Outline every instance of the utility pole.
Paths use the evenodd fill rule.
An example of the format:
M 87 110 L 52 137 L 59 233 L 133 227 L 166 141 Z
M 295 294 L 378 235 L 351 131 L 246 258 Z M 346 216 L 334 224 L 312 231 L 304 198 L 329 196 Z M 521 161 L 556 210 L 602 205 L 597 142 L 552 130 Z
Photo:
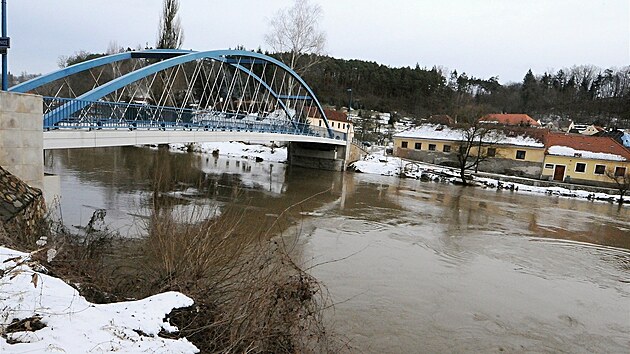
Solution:
M 7 15 L 6 0 L 1 1 L 2 14 L 2 18 L 0 44 L 0 52 L 2 55 L 2 90 L 7 92 L 8 88 L 8 49 L 10 46 L 10 40 L 7 36 Z

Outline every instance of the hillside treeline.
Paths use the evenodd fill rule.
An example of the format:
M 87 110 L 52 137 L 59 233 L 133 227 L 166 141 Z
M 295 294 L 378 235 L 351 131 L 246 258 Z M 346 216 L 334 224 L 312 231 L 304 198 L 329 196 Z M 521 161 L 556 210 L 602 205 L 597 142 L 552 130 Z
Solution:
M 454 115 L 465 106 L 482 106 L 484 111 L 512 113 L 526 113 L 533 117 L 569 118 L 579 122 L 598 122 L 605 124 L 612 119 L 630 120 L 630 67 L 603 69 L 588 65 L 577 66 L 539 74 L 528 71 L 521 82 L 501 84 L 496 77 L 478 78 L 454 71 L 445 73 L 439 68 L 422 68 L 418 65 L 411 67 L 394 68 L 367 61 L 338 59 L 326 57 L 303 75 L 308 83 L 313 87 L 321 101 L 334 106 L 347 106 L 350 100 L 348 89 L 352 89 L 353 109 L 371 109 L 384 112 L 396 111 L 419 118 L 434 114 L 447 114 Z

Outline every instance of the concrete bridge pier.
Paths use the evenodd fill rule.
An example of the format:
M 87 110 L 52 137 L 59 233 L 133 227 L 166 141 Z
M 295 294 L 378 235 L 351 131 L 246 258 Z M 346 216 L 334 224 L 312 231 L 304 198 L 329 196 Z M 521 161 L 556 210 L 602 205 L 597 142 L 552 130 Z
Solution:
M 42 190 L 47 203 L 52 203 L 60 193 L 60 181 L 58 176 L 44 175 L 43 132 L 43 122 L 42 117 L 43 106 L 42 97 L 37 95 L 25 94 L 0 91 L 0 165 L 13 175 L 30 186 Z
M 43 166 L 43 129 L 42 112 L 43 108 L 42 97 L 36 95 L 12 93 L 1 90 L 0 95 L 0 165 L 30 186 L 42 189 L 44 175 Z
M 316 143 L 300 142 L 291 142 L 288 146 L 288 161 L 290 165 L 309 168 L 336 171 L 345 171 L 346 167 L 346 154 L 347 146 Z

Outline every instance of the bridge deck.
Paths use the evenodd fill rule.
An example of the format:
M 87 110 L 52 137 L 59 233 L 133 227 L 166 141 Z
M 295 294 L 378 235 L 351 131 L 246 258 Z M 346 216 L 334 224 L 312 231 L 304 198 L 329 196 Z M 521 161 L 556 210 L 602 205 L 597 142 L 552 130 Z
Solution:
M 254 132 L 230 130 L 220 131 L 188 130 L 131 130 L 127 129 L 113 130 L 55 130 L 43 132 L 43 146 L 44 150 L 51 149 L 80 148 L 121 146 L 178 143 L 212 142 L 235 141 L 254 141 L 259 142 L 268 141 L 307 142 L 346 146 L 346 141 L 315 136 L 287 134 L 268 132 Z

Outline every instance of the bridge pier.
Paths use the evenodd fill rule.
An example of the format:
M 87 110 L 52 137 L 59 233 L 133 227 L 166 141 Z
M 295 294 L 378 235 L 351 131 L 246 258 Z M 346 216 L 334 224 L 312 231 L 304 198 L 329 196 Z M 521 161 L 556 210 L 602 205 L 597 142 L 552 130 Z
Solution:
M 43 163 L 43 143 L 42 96 L 15 93 L 0 91 L 0 165 L 29 185 L 37 188 L 42 189 L 44 176 Z
M 336 171 L 345 171 L 346 167 L 346 152 L 347 146 L 305 142 L 290 142 L 288 145 L 288 161 L 290 165 L 309 168 Z
M 58 176 L 44 174 L 43 124 L 42 115 L 43 106 L 42 97 L 38 95 L 25 94 L 0 91 L 0 165 L 13 175 L 30 186 L 42 190 L 46 203 L 53 203 L 55 198 L 60 195 L 60 180 Z

